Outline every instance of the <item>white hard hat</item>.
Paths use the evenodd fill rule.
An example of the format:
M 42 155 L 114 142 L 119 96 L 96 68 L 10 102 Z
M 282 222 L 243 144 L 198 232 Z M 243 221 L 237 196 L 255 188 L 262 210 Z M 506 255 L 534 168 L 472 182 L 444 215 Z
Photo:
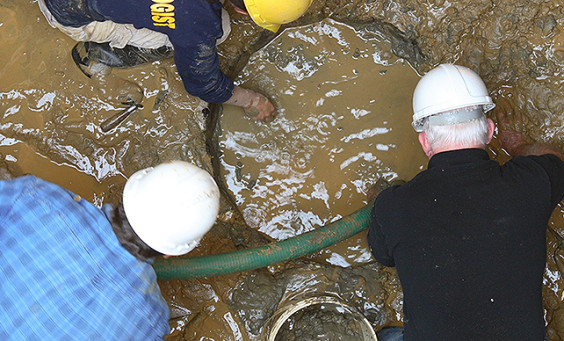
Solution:
M 426 75 L 421 78 L 416 87 L 413 96 L 413 108 L 414 112 L 412 125 L 417 132 L 423 131 L 423 122 L 425 118 L 435 115 L 449 112 L 448 118 L 442 121 L 451 124 L 464 123 L 494 108 L 495 106 L 482 79 L 473 71 L 465 67 L 452 64 L 442 64 L 427 73 Z
M 219 190 L 214 180 L 209 173 L 190 163 L 182 161 L 171 161 L 152 168 L 148 168 L 134 173 L 126 183 L 123 195 L 123 203 L 126 216 L 133 230 L 150 248 L 167 255 L 182 255 L 196 247 L 199 241 L 209 230 L 215 222 L 219 209 Z

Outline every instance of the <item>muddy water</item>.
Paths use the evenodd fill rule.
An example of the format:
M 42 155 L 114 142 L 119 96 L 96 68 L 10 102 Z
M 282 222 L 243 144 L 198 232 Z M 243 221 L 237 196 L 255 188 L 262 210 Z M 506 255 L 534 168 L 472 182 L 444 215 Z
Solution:
M 211 156 L 205 152 L 205 117 L 200 113 L 205 103 L 186 95 L 171 60 L 126 70 L 114 70 L 110 77 L 100 82 L 85 78 L 69 58 L 73 41 L 47 25 L 33 0 L 0 0 L 0 164 L 15 176 L 31 172 L 60 184 L 99 204 L 118 200 L 126 177 L 136 170 L 173 158 L 188 160 L 212 170 Z M 465 0 L 455 2 L 406 0 L 379 1 L 365 0 L 316 0 L 300 24 L 310 24 L 330 17 L 356 26 L 360 37 L 390 44 L 393 52 L 405 59 L 421 74 L 440 62 L 456 62 L 478 71 L 494 95 L 510 97 L 525 113 L 528 120 L 519 128 L 532 139 L 550 142 L 564 148 L 564 105 L 564 6 L 558 1 L 549 2 L 522 0 L 480 2 Z M 170 340 L 256 340 L 264 322 L 277 306 L 296 296 L 330 292 L 363 311 L 376 328 L 401 321 L 401 291 L 394 271 L 373 263 L 363 264 L 363 236 L 358 236 L 304 260 L 244 273 L 197 280 L 160 282 L 160 286 L 172 312 Z M 564 252 L 559 239 L 549 233 L 544 292 L 548 340 L 564 340 L 564 286 L 562 274 L 558 270 L 564 268 Z M 245 17 L 233 13 L 234 33 L 220 49 L 222 67 L 232 76 L 237 75 L 251 53 L 272 35 L 258 29 Z M 248 228 L 236 219 L 237 213 L 224 203 L 220 222 L 211 236 L 194 252 L 198 254 L 218 253 L 245 247 L 249 238 L 235 234 Z M 127 95 L 141 96 L 144 107 L 113 131 L 104 134 L 99 128 L 104 120 L 123 109 L 119 99 Z M 559 206 L 550 222 L 551 228 L 564 237 L 564 208 Z M 259 84 L 275 99 L 278 95 L 278 79 L 269 84 Z M 508 159 L 494 142 L 488 152 L 500 160 Z M 246 163 L 240 172 L 241 183 L 252 180 Z M 356 186 L 350 185 L 342 191 L 355 199 Z M 308 192 L 321 211 L 329 206 Z M 358 264 L 354 267 L 341 268 L 332 264 Z M 323 128 L 332 128 L 331 121 L 321 121 Z M 334 53 L 344 51 L 337 42 Z M 271 126 L 258 124 L 261 130 L 268 130 Z M 157 99 L 165 97 L 156 107 Z M 249 83 L 257 81 L 248 77 Z
M 416 141 L 416 134 L 410 129 L 411 95 L 419 77 L 407 63 L 392 54 L 388 42 L 364 41 L 351 27 L 330 20 L 326 20 L 309 26 L 287 30 L 259 52 L 253 56 L 237 80 L 238 85 L 267 92 L 280 109 L 278 118 L 271 124 L 256 124 L 237 107 L 225 106 L 221 123 L 222 132 L 220 140 L 224 178 L 248 224 L 275 239 L 280 240 L 311 230 L 347 215 L 364 205 L 368 187 L 382 177 L 386 179 L 411 178 L 426 164 L 426 158 Z
M 181 84 L 169 60 L 128 70 L 115 70 L 108 76 L 101 79 L 90 79 L 81 73 L 71 59 L 70 52 L 75 42 L 46 23 L 34 1 L 0 1 L 0 112 L 2 116 L 0 131 L 0 151 L 3 160 L 14 175 L 32 173 L 70 189 L 97 204 L 119 200 L 121 189 L 127 176 L 138 169 L 154 165 L 160 161 L 172 158 L 186 159 L 207 166 L 203 138 L 204 122 L 201 113 L 204 103 L 183 93 Z M 106 133 L 101 131 L 100 124 L 126 107 L 121 103 L 127 96 L 144 104 L 144 109 L 134 112 L 126 122 Z

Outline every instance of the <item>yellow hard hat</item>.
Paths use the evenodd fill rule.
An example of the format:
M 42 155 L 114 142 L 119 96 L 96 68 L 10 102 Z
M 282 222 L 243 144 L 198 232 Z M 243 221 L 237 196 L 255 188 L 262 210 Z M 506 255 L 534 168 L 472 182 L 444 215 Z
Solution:
M 303 15 L 311 4 L 313 0 L 244 0 L 247 11 L 255 23 L 260 26 L 273 32 L 277 32 L 282 24 L 291 22 Z

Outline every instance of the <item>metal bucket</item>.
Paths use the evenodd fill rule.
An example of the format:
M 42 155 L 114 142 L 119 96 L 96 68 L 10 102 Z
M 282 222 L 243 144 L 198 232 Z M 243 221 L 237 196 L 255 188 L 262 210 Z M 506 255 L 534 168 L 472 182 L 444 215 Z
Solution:
M 304 299 L 296 302 L 292 302 L 278 309 L 267 322 L 263 330 L 261 339 L 265 341 L 275 341 L 277 336 L 288 319 L 296 313 L 308 307 L 319 305 L 322 308 L 335 309 L 338 313 L 350 315 L 350 318 L 354 319 L 355 323 L 355 332 L 362 337 L 357 341 L 377 341 L 377 337 L 372 326 L 365 316 L 355 308 L 347 304 L 336 298 L 329 296 L 318 296 Z

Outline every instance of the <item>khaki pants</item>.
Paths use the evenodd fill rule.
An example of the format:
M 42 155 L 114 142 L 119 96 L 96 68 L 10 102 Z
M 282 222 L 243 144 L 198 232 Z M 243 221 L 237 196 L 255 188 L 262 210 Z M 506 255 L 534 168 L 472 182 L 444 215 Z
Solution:
M 38 0 L 39 7 L 50 25 L 51 26 L 58 29 L 76 41 L 90 41 L 98 43 L 105 43 L 109 42 L 111 47 L 116 48 L 123 48 L 127 45 L 129 45 L 141 48 L 154 49 L 164 46 L 173 47 L 167 35 L 144 28 L 138 29 L 130 24 L 118 24 L 110 21 L 98 22 L 94 22 L 78 28 L 65 26 L 57 22 L 46 6 L 44 0 Z M 222 26 L 224 34 L 217 42 L 219 46 L 228 36 L 231 30 L 229 16 L 226 10 L 222 8 Z

